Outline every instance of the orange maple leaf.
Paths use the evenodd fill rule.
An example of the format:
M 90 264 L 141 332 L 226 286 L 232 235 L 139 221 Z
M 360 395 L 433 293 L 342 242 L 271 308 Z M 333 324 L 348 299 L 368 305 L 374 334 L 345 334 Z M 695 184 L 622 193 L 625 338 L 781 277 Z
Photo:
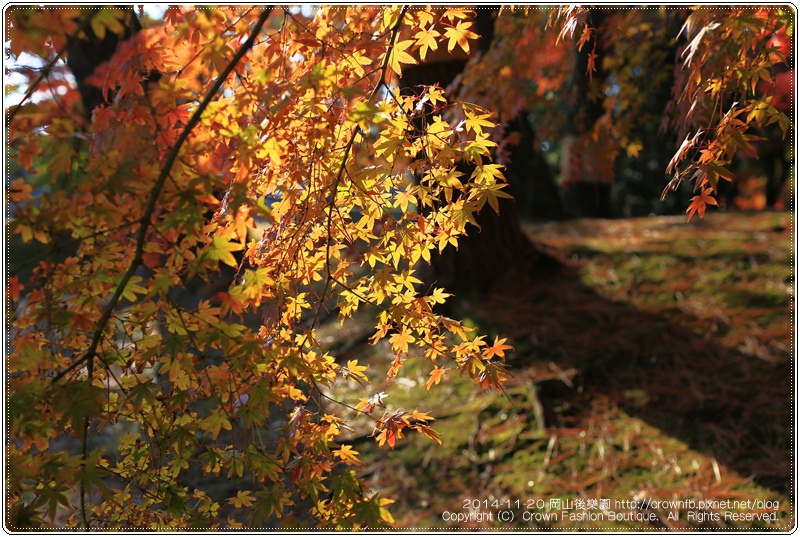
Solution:
M 595 62 L 598 56 L 594 49 L 588 56 L 587 60 L 587 64 L 586 73 L 589 77 L 591 81 L 593 73 L 597 70 L 596 67 Z
M 580 38 L 579 39 L 577 45 L 578 51 L 581 51 L 584 45 L 589 42 L 592 37 L 593 33 L 593 29 L 587 25 L 584 28 Z
M 8 297 L 14 301 L 18 301 L 22 285 L 20 285 L 18 277 L 15 276 L 8 279 L 7 288 Z
M 495 340 L 492 346 L 488 347 L 484 350 L 484 358 L 488 360 L 495 356 L 505 357 L 505 350 L 513 349 L 513 347 L 505 344 L 507 338 L 500 339 L 495 336 Z
M 686 212 L 688 213 L 687 222 L 690 221 L 695 212 L 699 215 L 701 219 L 704 218 L 707 204 L 717 206 L 717 202 L 713 196 L 713 189 L 709 188 L 706 189 L 702 189 L 700 195 L 691 198 L 691 202 Z
M 414 342 L 415 338 L 410 334 L 404 330 L 399 333 L 392 335 L 389 339 L 391 345 L 396 352 L 401 353 L 408 354 L 409 349 L 408 344 Z
M 445 373 L 446 369 L 435 366 L 433 371 L 431 372 L 430 377 L 426 383 L 426 387 L 429 391 L 433 385 L 439 385 L 441 378 Z

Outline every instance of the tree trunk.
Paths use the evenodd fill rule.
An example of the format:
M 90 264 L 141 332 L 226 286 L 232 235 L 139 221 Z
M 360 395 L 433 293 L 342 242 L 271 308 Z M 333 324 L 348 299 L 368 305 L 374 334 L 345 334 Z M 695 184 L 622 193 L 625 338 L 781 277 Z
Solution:
M 523 112 L 506 125 L 507 134 L 518 138 L 518 145 L 512 149 L 512 158 L 504 172 L 509 184 L 507 191 L 514 196 L 517 211 L 521 219 L 543 221 L 556 220 L 563 217 L 560 192 L 552 170 L 536 144 L 536 134 L 526 114 Z
M 67 65 L 75 78 L 82 101 L 85 117 L 90 121 L 93 110 L 105 102 L 104 96 L 101 88 L 87 81 L 94 73 L 98 67 L 109 60 L 117 50 L 120 43 L 130 38 L 141 30 L 141 24 L 132 10 L 127 9 L 123 20 L 124 32 L 122 36 L 110 31 L 105 32 L 103 38 L 98 37 L 93 28 L 88 24 L 84 23 L 85 28 L 80 34 L 70 39 L 67 52 Z M 94 16 L 93 12 L 83 14 L 84 18 Z
M 576 54 L 569 103 L 569 115 L 562 145 L 561 175 L 565 191 L 565 210 L 572 216 L 598 218 L 611 216 L 610 194 L 614 176 L 614 161 L 607 156 L 611 153 L 604 150 L 601 144 L 591 138 L 596 121 L 604 114 L 602 92 L 595 87 L 602 84 L 607 74 L 602 70 L 603 56 L 602 40 L 598 38 L 602 22 L 606 15 L 602 9 L 590 9 L 590 19 L 595 31 L 594 35 Z M 594 61 L 597 71 L 590 75 L 587 70 L 591 54 L 596 55 Z

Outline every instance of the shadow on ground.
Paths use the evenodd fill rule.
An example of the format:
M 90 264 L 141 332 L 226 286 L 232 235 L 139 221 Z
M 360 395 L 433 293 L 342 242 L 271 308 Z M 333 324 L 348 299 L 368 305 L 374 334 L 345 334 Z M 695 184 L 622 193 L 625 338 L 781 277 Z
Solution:
M 361 451 L 366 465 L 360 472 L 374 490 L 397 500 L 394 513 L 402 527 L 509 528 L 490 520 L 447 521 L 442 515 L 467 511 L 466 501 L 509 501 L 516 510 L 513 527 L 537 529 L 663 529 L 788 528 L 794 518 L 792 491 L 792 281 L 790 215 L 766 215 L 715 215 L 699 225 L 686 225 L 682 218 L 665 218 L 545 224 L 529 231 L 541 248 L 551 252 L 564 265 L 554 274 L 541 275 L 536 266 L 514 268 L 497 280 L 497 288 L 482 301 L 461 302 L 457 315 L 476 325 L 481 333 L 511 338 L 516 349 L 507 357 L 512 375 L 503 394 L 483 393 L 452 368 L 437 389 L 424 388 L 432 365 L 421 360 L 408 360 L 399 379 L 365 388 L 355 386 L 335 394 L 344 401 L 382 391 L 390 394 L 388 410 L 419 407 L 434 413 L 444 442 L 441 447 L 412 436 L 392 450 L 378 450 L 368 428 L 343 439 Z M 674 520 L 667 509 L 653 511 L 656 517 L 647 523 L 545 519 L 548 509 L 535 509 L 542 519 L 522 521 L 528 499 L 576 499 L 648 500 L 771 500 L 778 504 L 775 521 L 693 518 L 685 506 Z M 358 358 L 378 380 L 392 359 L 390 348 L 357 344 L 338 354 L 339 360 Z M 361 329 L 367 335 L 374 333 L 368 314 Z M 629 514 L 643 511 L 638 507 L 622 510 Z M 341 339 L 337 330 L 331 329 L 331 339 Z
M 511 294 L 495 295 L 484 307 L 484 314 L 503 325 L 504 333 L 519 341 L 529 341 L 528 353 L 536 359 L 520 358 L 517 369 L 553 364 L 567 375 L 543 382 L 539 388 L 539 399 L 544 407 L 547 428 L 571 428 L 587 422 L 581 414 L 587 400 L 603 398 L 631 416 L 635 416 L 760 485 L 785 494 L 792 486 L 792 366 L 790 354 L 774 353 L 767 356 L 744 353 L 715 342 L 714 333 L 727 329 L 725 318 L 717 321 L 699 318 L 673 307 L 667 312 L 654 313 L 609 300 L 583 284 L 573 268 L 566 267 L 556 279 L 532 282 Z

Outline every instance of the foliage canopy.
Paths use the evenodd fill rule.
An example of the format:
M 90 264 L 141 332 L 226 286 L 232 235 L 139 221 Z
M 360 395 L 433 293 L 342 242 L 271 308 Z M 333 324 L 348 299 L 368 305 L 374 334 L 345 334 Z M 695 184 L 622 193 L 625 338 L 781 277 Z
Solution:
M 436 309 L 450 297 L 442 288 L 424 286 L 417 266 L 458 243 L 485 205 L 495 211 L 504 193 L 503 167 L 491 161 L 498 142 L 492 129 L 512 116 L 507 112 L 546 92 L 525 94 L 523 81 L 548 61 L 533 55 L 492 105 L 475 82 L 487 69 L 507 69 L 514 41 L 506 38 L 465 74 L 461 99 L 434 85 L 403 92 L 392 82 L 404 69 L 436 51 L 474 51 L 473 14 L 468 8 L 340 7 L 319 9 L 311 18 L 289 8 L 170 8 L 161 21 L 123 41 L 115 55 L 88 78 L 107 100 L 87 118 L 62 58 L 76 39 L 126 33 L 129 10 L 9 7 L 8 44 L 29 89 L 22 103 L 8 110 L 10 152 L 19 170 L 7 193 L 11 216 L 9 233 L 32 254 L 8 281 L 8 451 L 10 524 L 17 529 L 42 526 L 66 512 L 66 525 L 93 527 L 260 527 L 309 523 L 307 512 L 323 528 L 377 528 L 393 524 L 388 499 L 369 493 L 355 474 L 360 454 L 337 439 L 350 425 L 330 409 L 341 405 L 371 421 L 376 442 L 391 447 L 413 430 L 439 443 L 431 408 L 386 409 L 387 393 L 378 392 L 358 401 L 334 401 L 328 389 L 336 382 L 366 382 L 368 370 L 355 359 L 340 364 L 314 332 L 321 320 L 336 314 L 342 323 L 367 304 L 377 310 L 373 343 L 389 346 L 395 356 L 388 381 L 411 359 L 429 361 L 429 390 L 461 372 L 484 389 L 502 389 L 506 340 L 479 335 Z M 781 31 L 791 33 L 791 15 L 783 9 L 687 10 L 685 59 L 676 84 L 675 116 L 689 133 L 671 165 L 676 180 L 691 179 L 699 191 L 688 211 L 702 215 L 735 152 L 750 148 L 752 126 L 777 123 L 785 132 L 789 119 L 755 88 L 787 54 L 768 40 Z M 502 13 L 498 23 L 522 27 L 520 42 L 534 48 L 544 34 L 586 44 L 593 30 L 583 8 L 564 8 L 550 14 L 550 35 L 534 11 Z M 624 121 L 610 109 L 605 123 L 618 147 L 633 152 Z M 212 497 L 203 484 L 227 477 L 251 484 L 224 498 Z M 38 71 L 20 64 L 33 55 L 46 65 Z

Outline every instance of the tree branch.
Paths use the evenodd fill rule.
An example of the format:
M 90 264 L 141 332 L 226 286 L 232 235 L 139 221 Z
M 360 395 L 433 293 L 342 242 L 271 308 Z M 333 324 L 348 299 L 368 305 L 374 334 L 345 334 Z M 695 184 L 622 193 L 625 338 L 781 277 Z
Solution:
M 96 355 L 97 349 L 103 333 L 120 300 L 125 289 L 138 267 L 142 264 L 146 237 L 159 196 L 182 147 L 193 129 L 200 121 L 201 116 L 234 68 L 252 46 L 271 12 L 273 7 L 269 7 L 262 12 L 257 21 L 253 30 L 248 38 L 242 45 L 212 86 L 184 128 L 175 144 L 172 148 L 163 165 L 156 181 L 150 192 L 148 201 L 141 219 L 141 224 L 136 237 L 136 244 L 133 259 L 120 280 L 114 294 L 107 304 L 95 330 L 89 348 L 83 356 L 53 378 L 53 384 L 83 364 L 92 361 Z
M 332 282 L 337 282 L 330 271 L 330 250 L 332 239 L 332 214 L 335 207 L 338 188 L 346 168 L 347 162 L 358 134 L 364 132 L 356 124 L 344 149 L 344 153 L 341 164 L 331 188 L 330 201 L 328 205 L 328 213 L 326 225 L 327 230 L 326 253 L 326 278 L 324 287 L 322 291 L 320 301 L 311 324 L 312 330 L 317 323 L 319 316 L 324 305 L 325 297 Z M 386 84 L 386 76 L 389 64 L 389 60 L 405 15 L 409 6 L 403 6 L 397 21 L 392 29 L 387 49 L 380 70 L 380 79 L 368 97 L 367 102 L 371 102 L 381 87 Z M 301 352 L 310 337 L 310 332 L 299 346 Z
M 28 89 L 19 103 L 10 109 L 8 114 L 7 125 L 11 124 L 16 115 L 22 108 L 28 99 L 32 96 L 36 89 L 41 83 L 51 72 L 58 61 L 66 51 L 72 37 L 71 35 L 65 44 L 58 50 L 56 54 L 42 69 L 38 77 L 33 82 Z

